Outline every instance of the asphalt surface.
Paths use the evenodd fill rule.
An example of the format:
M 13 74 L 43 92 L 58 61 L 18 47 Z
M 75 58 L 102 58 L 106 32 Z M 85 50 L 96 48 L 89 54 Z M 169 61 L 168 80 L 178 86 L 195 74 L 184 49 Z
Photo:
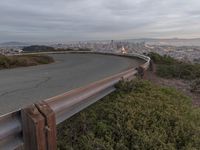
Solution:
M 55 59 L 55 63 L 30 67 L 26 67 L 13 69 L 0 70 L 0 115 L 2 115 L 19 109 L 35 102 L 49 98 L 68 91 L 88 84 L 127 69 L 131 66 L 136 67 L 145 62 L 139 60 L 115 56 L 104 55 L 94 54 L 50 54 Z

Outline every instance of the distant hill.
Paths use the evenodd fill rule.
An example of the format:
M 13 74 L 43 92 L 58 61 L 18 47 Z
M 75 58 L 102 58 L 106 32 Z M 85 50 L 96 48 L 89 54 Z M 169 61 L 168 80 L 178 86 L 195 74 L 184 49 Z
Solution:
M 40 45 L 31 45 L 33 46 L 28 46 L 23 48 L 22 50 L 25 52 L 41 52 L 50 51 L 54 51 L 55 49 L 53 47 Z
M 17 42 L 13 41 L 12 42 L 8 42 L 0 43 L 0 47 L 8 47 L 13 48 L 18 47 L 22 47 L 32 45 L 30 44 L 21 42 Z

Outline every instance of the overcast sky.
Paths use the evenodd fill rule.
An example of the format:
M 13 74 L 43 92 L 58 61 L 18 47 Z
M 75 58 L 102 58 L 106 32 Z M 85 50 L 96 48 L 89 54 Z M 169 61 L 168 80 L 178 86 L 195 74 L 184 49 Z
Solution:
M 200 0 L 0 0 L 0 42 L 5 41 L 52 41 L 66 41 L 87 40 L 110 39 L 122 39 L 145 38 L 171 38 L 175 37 L 184 38 L 195 38 L 200 37 Z

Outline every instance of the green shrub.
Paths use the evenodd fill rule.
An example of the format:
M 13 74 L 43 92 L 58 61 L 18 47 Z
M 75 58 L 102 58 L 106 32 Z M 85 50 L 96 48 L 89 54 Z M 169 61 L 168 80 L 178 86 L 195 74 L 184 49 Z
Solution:
M 158 63 L 156 72 L 160 77 L 169 78 L 176 78 L 188 80 L 191 80 L 200 78 L 200 65 L 196 64 L 190 64 L 182 63 L 178 63 L 180 64 L 168 65 L 159 64 Z
M 72 117 L 58 126 L 58 149 L 63 150 L 67 149 L 82 150 L 88 150 L 99 149 L 103 150 L 112 149 L 124 150 L 133 149 L 143 150 L 150 149 L 198 149 L 200 144 L 200 110 L 197 108 L 192 108 L 191 102 L 189 98 L 178 92 L 175 89 L 156 86 L 149 82 L 145 81 L 136 80 L 129 82 L 122 82 L 118 84 L 116 92 L 104 98 L 100 101 L 83 111 Z
M 9 60 L 6 56 L 0 55 L 0 68 L 9 68 Z
M 162 56 L 157 53 L 152 52 L 147 55 L 157 64 L 168 64 L 168 65 L 177 63 L 177 59 L 176 61 L 175 59 L 171 57 L 166 55 Z
M 195 80 L 191 83 L 191 92 L 200 93 L 200 79 L 197 79 Z
M 176 60 L 169 56 L 162 56 L 156 53 L 150 53 L 149 55 L 153 61 L 157 64 L 157 68 L 156 72 L 158 76 L 166 78 L 176 78 L 190 80 L 196 79 L 200 78 L 200 64 L 194 64 L 182 62 L 180 62 Z
M 45 64 L 52 63 L 54 61 L 52 57 L 47 56 L 43 55 L 28 55 L 12 56 L 6 56 L 0 55 L 0 69 L 11 68 L 19 67 L 32 66 L 41 64 Z

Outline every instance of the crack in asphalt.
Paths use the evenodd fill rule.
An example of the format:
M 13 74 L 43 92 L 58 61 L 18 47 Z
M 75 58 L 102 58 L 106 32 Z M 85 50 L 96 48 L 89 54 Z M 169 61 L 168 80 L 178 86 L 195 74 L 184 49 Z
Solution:
M 46 77 L 46 78 L 37 84 L 33 87 L 27 88 L 18 89 L 10 91 L 5 92 L 1 94 L 0 93 L 0 97 L 6 96 L 6 95 L 21 91 L 25 90 L 29 90 L 32 89 L 37 88 L 43 84 L 47 82 L 52 78 L 50 77 Z

